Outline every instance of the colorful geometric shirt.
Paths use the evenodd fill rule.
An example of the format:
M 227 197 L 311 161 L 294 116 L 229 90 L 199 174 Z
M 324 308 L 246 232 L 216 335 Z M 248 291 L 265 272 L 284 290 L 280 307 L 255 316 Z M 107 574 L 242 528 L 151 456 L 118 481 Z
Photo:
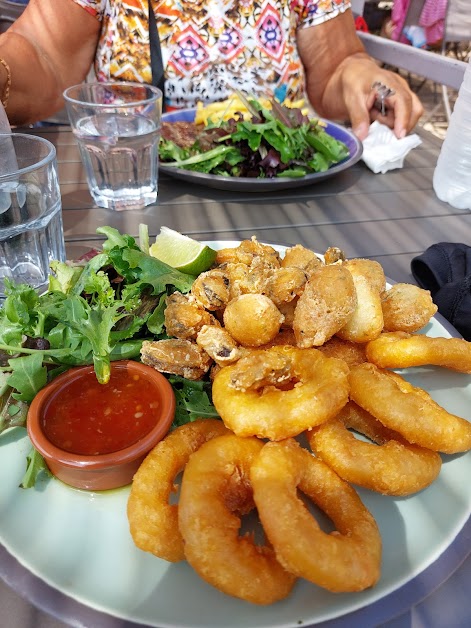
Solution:
M 282 101 L 285 97 L 295 100 L 304 96 L 304 77 L 303 68 L 296 46 L 296 29 L 315 26 L 335 17 L 350 7 L 350 0 L 153 0 L 152 4 L 156 18 L 165 70 L 165 87 L 167 106 L 179 108 L 194 107 L 197 101 L 209 102 L 225 99 L 236 89 L 255 97 L 274 94 Z M 95 70 L 98 80 L 121 80 L 151 83 L 151 77 L 147 0 L 73 0 L 101 21 L 101 32 L 95 60 Z

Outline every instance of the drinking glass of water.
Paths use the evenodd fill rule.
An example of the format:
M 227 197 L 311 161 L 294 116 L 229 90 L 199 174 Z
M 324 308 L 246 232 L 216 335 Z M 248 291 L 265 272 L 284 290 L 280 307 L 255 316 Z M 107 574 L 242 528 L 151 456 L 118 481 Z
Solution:
M 158 153 L 162 108 L 162 92 L 153 86 L 137 83 L 116 82 L 104 83 L 85 83 L 68 88 L 64 93 L 68 116 L 79 147 L 91 195 L 98 206 L 120 211 L 142 208 L 156 202 L 158 190 Z
M 9 159 L 0 162 L 0 303 L 5 296 L 5 287 L 6 279 L 16 283 L 24 283 L 41 290 L 47 287 L 50 270 L 49 265 L 52 260 L 65 261 L 65 252 L 62 219 L 61 199 L 57 172 L 56 151 L 54 145 L 45 139 L 28 134 L 15 133 L 11 134 L 0 134 L 0 150 L 4 158 L 4 151 L 8 149 Z

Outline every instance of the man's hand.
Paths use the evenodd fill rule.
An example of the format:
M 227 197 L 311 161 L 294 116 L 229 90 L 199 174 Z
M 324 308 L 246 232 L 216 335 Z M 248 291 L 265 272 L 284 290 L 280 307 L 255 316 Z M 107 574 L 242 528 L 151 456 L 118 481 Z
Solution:
M 376 119 L 394 129 L 396 137 L 403 137 L 414 127 L 423 112 L 423 108 L 418 98 L 410 89 L 406 81 L 397 74 L 381 68 L 364 50 L 355 30 L 352 14 L 348 11 L 320 25 L 298 30 L 297 40 L 298 48 L 305 70 L 307 95 L 318 115 L 334 120 L 349 120 L 356 135 L 362 140 L 367 136 L 370 123 Z M 396 92 L 385 100 L 386 114 L 384 117 L 374 106 L 377 93 L 371 86 L 378 81 Z

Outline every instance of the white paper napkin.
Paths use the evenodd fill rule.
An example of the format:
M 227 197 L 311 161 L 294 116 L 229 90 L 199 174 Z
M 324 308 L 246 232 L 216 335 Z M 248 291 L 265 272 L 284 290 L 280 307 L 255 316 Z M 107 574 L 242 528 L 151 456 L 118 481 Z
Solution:
M 390 128 L 375 120 L 370 126 L 368 137 L 363 142 L 363 150 L 362 159 L 369 168 L 375 173 L 385 173 L 390 170 L 403 167 L 404 159 L 411 150 L 419 145 L 423 142 L 417 134 L 412 134 L 401 139 L 398 139 Z

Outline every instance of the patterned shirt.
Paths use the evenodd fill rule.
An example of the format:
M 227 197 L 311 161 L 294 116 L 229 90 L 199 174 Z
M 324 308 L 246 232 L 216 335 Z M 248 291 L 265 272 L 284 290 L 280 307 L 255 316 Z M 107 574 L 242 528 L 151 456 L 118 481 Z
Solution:
M 315 26 L 335 17 L 350 7 L 350 0 L 152 0 L 158 27 L 166 78 L 165 88 L 168 107 L 194 107 L 198 101 L 208 102 L 225 99 L 236 89 L 255 96 L 275 94 L 280 101 L 286 97 L 295 100 L 304 96 L 304 76 L 302 64 L 296 46 L 296 32 L 298 28 Z M 101 32 L 95 60 L 95 70 L 98 80 L 118 80 L 151 82 L 147 0 L 73 0 L 101 21 Z

